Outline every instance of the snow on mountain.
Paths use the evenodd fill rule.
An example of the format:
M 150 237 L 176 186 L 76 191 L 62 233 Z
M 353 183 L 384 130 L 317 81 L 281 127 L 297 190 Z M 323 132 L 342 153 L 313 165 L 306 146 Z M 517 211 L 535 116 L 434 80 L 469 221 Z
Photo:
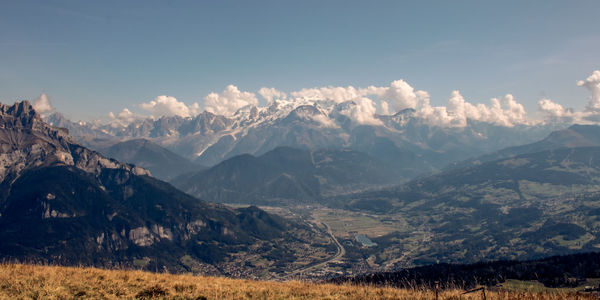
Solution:
M 308 149 L 335 148 L 349 148 L 381 155 L 388 152 L 389 156 L 382 159 L 402 161 L 398 153 L 408 151 L 420 159 L 427 160 L 434 170 L 454 161 L 464 159 L 510 146 L 532 142 L 543 137 L 553 130 L 563 128 L 567 125 L 530 125 L 524 124 L 509 126 L 486 122 L 468 120 L 465 126 L 443 126 L 433 125 L 422 117 L 415 109 L 404 109 L 393 115 L 371 114 L 373 120 L 361 120 L 360 115 L 365 109 L 359 100 L 338 101 L 297 98 L 292 100 L 273 100 L 267 106 L 259 107 L 248 105 L 239 109 L 231 116 L 218 115 L 205 111 L 193 117 L 170 116 L 141 118 L 135 119 L 126 125 L 118 122 L 101 125 L 89 123 L 81 124 L 69 121 L 57 113 L 47 116 L 47 122 L 66 128 L 85 145 L 94 148 L 94 143 L 113 143 L 135 138 L 145 138 L 183 156 L 205 165 L 214 165 L 228 158 L 245 153 L 261 155 L 279 146 L 287 146 Z M 382 143 L 386 144 L 387 150 L 377 149 Z

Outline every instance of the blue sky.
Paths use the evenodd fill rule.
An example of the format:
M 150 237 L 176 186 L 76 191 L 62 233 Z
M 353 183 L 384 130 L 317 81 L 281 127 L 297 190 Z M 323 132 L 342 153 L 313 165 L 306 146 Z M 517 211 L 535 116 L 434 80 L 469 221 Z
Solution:
M 282 1 L 18 1 L 2 0 L 0 4 L 0 102 L 12 102 L 18 99 L 33 99 L 43 92 L 47 93 L 56 109 L 75 119 L 92 119 L 126 107 L 131 109 L 160 95 L 170 95 L 188 104 L 202 101 L 209 92 L 221 92 L 228 84 L 235 84 L 240 90 L 254 92 L 263 87 L 274 87 L 285 92 L 320 86 L 384 86 L 397 79 L 404 79 L 414 87 L 429 91 L 434 105 L 444 105 L 453 90 L 458 89 L 468 101 L 488 103 L 489 99 L 511 93 L 532 115 L 540 98 L 547 97 L 565 106 L 582 109 L 590 92 L 574 84 L 600 68 L 600 34 L 598 30 L 599 1 Z

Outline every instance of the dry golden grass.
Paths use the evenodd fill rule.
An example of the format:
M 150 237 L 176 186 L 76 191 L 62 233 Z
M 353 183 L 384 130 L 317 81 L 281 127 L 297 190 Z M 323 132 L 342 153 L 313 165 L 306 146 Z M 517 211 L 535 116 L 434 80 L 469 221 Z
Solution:
M 321 284 L 294 281 L 284 282 L 240 280 L 223 278 L 183 275 L 160 274 L 138 271 L 106 270 L 91 268 L 82 268 L 12 264 L 0 264 L 0 299 L 146 299 L 150 298 L 181 299 L 371 299 L 435 299 L 434 292 L 423 290 L 405 290 L 364 286 Z M 487 299 L 529 299 L 533 300 L 552 299 L 595 299 L 590 296 L 564 293 L 497 292 L 486 291 Z M 460 290 L 440 292 L 439 299 L 459 299 Z M 481 293 L 463 296 L 462 299 L 481 299 Z

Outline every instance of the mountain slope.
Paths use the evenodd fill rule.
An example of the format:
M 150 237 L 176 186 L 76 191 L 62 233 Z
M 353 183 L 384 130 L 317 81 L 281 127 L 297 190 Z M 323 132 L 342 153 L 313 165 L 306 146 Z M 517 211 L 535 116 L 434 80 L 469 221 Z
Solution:
M 347 193 L 354 190 L 362 189 L 368 186 L 398 183 L 406 179 L 402 171 L 392 167 L 363 153 L 345 149 L 332 149 L 313 151 L 284 147 L 279 147 L 258 157 L 245 154 L 227 160 L 205 171 L 187 175 L 181 176 L 172 181 L 175 185 L 190 194 L 220 202 L 231 203 L 246 203 L 257 204 L 289 202 L 294 203 L 305 203 L 314 202 L 324 195 L 336 193 Z
M 576 287 L 590 278 L 597 278 L 600 274 L 600 253 L 594 253 L 576 254 L 550 257 L 536 260 L 522 261 L 502 261 L 480 262 L 472 264 L 450 264 L 442 263 L 402 270 L 395 272 L 377 273 L 352 277 L 340 277 L 330 280 L 336 283 L 352 283 L 356 284 L 394 286 L 398 288 L 411 288 L 415 286 L 425 286 L 433 289 L 438 285 L 441 289 L 454 288 L 471 289 L 479 285 L 490 287 L 505 283 L 507 279 L 526 281 L 537 281 L 545 286 L 554 288 L 563 287 Z
M 192 162 L 187 159 L 172 152 L 146 139 L 135 139 L 117 143 L 105 149 L 99 149 L 100 152 L 109 157 L 125 162 L 133 164 L 148 169 L 156 178 L 168 181 L 182 174 L 202 170 L 206 168 Z
M 550 150 L 564 148 L 588 147 L 595 146 L 600 146 L 600 126 L 596 125 L 573 125 L 568 128 L 552 132 L 544 139 L 534 143 L 511 147 L 500 150 L 496 152 L 462 162 L 457 163 L 451 166 L 460 168 L 480 164 L 482 163 L 529 153 L 533 153 Z
M 73 142 L 65 130 L 52 127 L 42 121 L 28 102 L 19 102 L 12 106 L 0 104 L 0 153 L 2 189 L 0 200 L 0 258 L 42 261 L 53 263 L 135 267 L 150 269 L 166 269 L 173 272 L 188 271 L 202 273 L 256 276 L 286 270 L 297 257 L 304 255 L 305 248 L 311 245 L 314 253 L 325 252 L 329 240 L 322 234 L 303 225 L 270 215 L 256 208 L 234 209 L 196 199 L 176 189 L 169 184 L 150 177 L 147 170 L 106 158 Z M 256 261 L 271 261 L 254 267 Z M 242 260 L 247 267 L 241 265 Z
M 439 174 L 412 181 L 397 188 L 361 193 L 350 196 L 327 199 L 330 205 L 345 207 L 349 209 L 377 211 L 385 203 L 389 208 L 387 212 L 407 221 L 409 229 L 384 237 L 373 238 L 373 242 L 391 247 L 384 251 L 402 251 L 403 240 L 408 239 L 417 232 L 423 232 L 425 242 L 408 258 L 412 264 L 423 264 L 438 261 L 463 263 L 491 259 L 521 259 L 586 251 L 596 251 L 600 246 L 600 229 L 597 225 L 597 213 L 600 206 L 600 147 L 574 147 L 521 155 L 510 158 L 485 163 L 474 167 L 448 170 Z

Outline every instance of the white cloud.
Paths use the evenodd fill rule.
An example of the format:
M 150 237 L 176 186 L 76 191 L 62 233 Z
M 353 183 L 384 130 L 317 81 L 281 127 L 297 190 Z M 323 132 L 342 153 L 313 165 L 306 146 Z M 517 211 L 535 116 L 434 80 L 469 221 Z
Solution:
M 287 99 L 287 94 L 278 90 L 274 88 L 270 88 L 262 87 L 258 92 L 258 94 L 262 96 L 269 104 L 275 100 L 283 100 Z
M 179 101 L 174 97 L 163 95 L 157 97 L 153 100 L 147 103 L 140 104 L 141 108 L 149 112 L 154 116 L 158 117 L 163 116 L 174 116 L 187 117 L 194 116 L 199 113 L 199 105 L 195 103 L 189 107 L 184 103 Z
M 585 80 L 581 80 L 577 82 L 577 85 L 587 88 L 591 93 L 588 103 L 583 111 L 575 111 L 570 108 L 565 108 L 561 105 L 549 99 L 543 99 L 538 102 L 538 112 L 548 121 L 554 121 L 578 123 L 597 123 L 600 119 L 600 70 L 596 70 Z
M 492 98 L 488 104 L 468 102 L 457 90 L 452 92 L 446 106 L 431 106 L 429 92 L 422 90 L 417 90 L 404 80 L 400 79 L 392 82 L 386 86 L 369 86 L 365 88 L 350 86 L 332 86 L 309 88 L 293 91 L 288 94 L 274 88 L 263 87 L 256 93 L 266 100 L 269 111 L 285 113 L 300 105 L 316 105 L 325 112 L 335 104 L 351 101 L 355 104 L 348 106 L 341 112 L 359 124 L 382 125 L 381 121 L 376 117 L 375 112 L 387 115 L 409 108 L 416 111 L 415 116 L 432 125 L 450 127 L 464 127 L 471 121 L 479 121 L 504 126 L 514 126 L 520 124 L 533 124 L 538 121 L 530 120 L 523 106 L 510 93 L 500 99 Z M 538 113 L 546 120 L 557 120 L 571 122 L 593 122 L 600 119 L 600 71 L 595 71 L 585 80 L 578 81 L 577 85 L 585 87 L 591 92 L 590 100 L 584 112 L 576 112 L 548 99 L 543 99 L 538 102 Z M 203 109 L 209 112 L 230 117 L 240 109 L 247 106 L 258 106 L 259 102 L 255 93 L 240 91 L 235 85 L 229 85 L 220 93 L 210 93 L 205 97 Z M 143 103 L 139 106 L 156 117 L 174 115 L 186 117 L 198 115 L 202 109 L 198 103 L 187 105 L 170 96 L 161 96 L 147 103 Z M 46 96 L 41 95 L 38 106 L 46 110 L 50 106 Z M 327 127 L 335 126 L 326 115 L 317 121 Z M 127 113 L 122 112 L 115 119 L 131 119 Z
M 211 93 L 205 97 L 204 102 L 206 111 L 220 115 L 231 116 L 238 110 L 243 107 L 250 105 L 256 106 L 258 105 L 258 101 L 254 93 L 248 92 L 241 92 L 235 85 L 228 85 L 222 93 Z
M 527 117 L 527 113 L 522 104 L 518 103 L 511 94 L 507 94 L 504 98 L 503 103 L 504 109 L 501 110 L 502 114 L 500 114 L 503 120 L 500 120 L 500 123 L 504 122 L 506 124 L 510 124 L 514 125 L 519 124 L 526 124 L 530 123 Z
M 350 86 L 346 87 L 337 87 L 330 86 L 326 87 L 304 89 L 297 91 L 292 92 L 291 94 L 294 98 L 298 98 L 304 100 L 330 100 L 336 103 L 341 103 L 347 101 L 353 100 L 365 95 L 365 91 L 358 90 L 354 87 Z
M 143 117 L 139 115 L 137 115 L 131 112 L 128 108 L 125 108 L 115 116 L 114 112 L 109 112 L 108 115 L 110 121 L 113 126 L 126 126 L 132 122 Z
M 314 121 L 320 123 L 323 127 L 332 128 L 339 128 L 339 126 L 335 123 L 336 122 L 327 116 L 322 114 L 312 115 L 311 117 Z
M 42 93 L 38 98 L 34 100 L 33 104 L 33 108 L 35 109 L 37 113 L 42 114 L 44 114 L 54 112 L 55 109 L 52 106 L 48 96 L 44 93 Z
M 416 93 L 413 87 L 409 85 L 406 81 L 402 80 L 396 80 L 391 83 L 390 87 L 383 90 L 381 88 L 378 92 L 380 97 L 388 100 L 392 105 L 393 109 L 397 112 L 404 109 L 409 108 L 416 108 L 420 101 L 421 100 Z
M 346 109 L 341 111 L 340 113 L 347 116 L 352 120 L 359 124 L 381 126 L 379 125 L 383 125 L 382 121 L 375 117 L 376 109 L 375 102 L 368 98 L 363 97 L 352 100 L 356 105 L 349 105 Z
M 544 119 L 553 120 L 558 120 L 566 118 L 572 118 L 575 116 L 572 110 L 564 108 L 563 106 L 550 100 L 545 98 L 538 102 L 538 111 L 543 115 Z
M 428 92 L 423 90 L 416 90 L 404 80 L 397 80 L 385 87 L 370 86 L 366 88 L 357 88 L 352 86 L 342 87 L 335 87 L 331 86 L 318 88 L 304 89 L 290 93 L 296 101 L 308 101 L 329 100 L 338 103 L 349 101 L 353 101 L 357 104 L 348 108 L 343 113 L 359 124 L 382 125 L 379 119 L 375 118 L 376 107 L 379 107 L 381 114 L 391 114 L 409 108 L 416 110 L 416 115 L 432 125 L 458 127 L 463 127 L 467 125 L 468 120 L 486 122 L 504 126 L 511 126 L 528 123 L 527 114 L 523 106 L 514 99 L 510 94 L 506 95 L 502 101 L 494 98 L 489 105 L 468 103 L 458 91 L 453 91 L 447 106 L 431 107 L 430 102 L 430 96 Z
M 382 115 L 388 115 L 390 114 L 389 109 L 389 104 L 385 101 L 381 101 L 380 104 L 380 110 Z
M 127 108 L 124 108 L 117 116 L 118 119 L 125 120 L 131 120 L 135 117 L 133 113 Z
M 430 106 L 428 98 L 422 98 L 424 99 L 417 111 L 417 115 L 433 125 L 445 127 L 463 127 L 467 125 L 469 120 L 489 123 L 498 125 L 511 127 L 520 124 L 529 124 L 526 111 L 522 105 L 515 101 L 514 97 L 507 93 L 502 102 L 496 98 L 491 98 L 490 105 L 480 104 L 473 104 L 466 101 L 459 91 L 453 91 L 446 107 L 443 106 L 435 107 Z
M 586 107 L 586 111 L 600 112 L 600 70 L 596 70 L 585 80 L 579 80 L 576 85 L 586 87 L 591 92 L 591 96 L 588 104 Z

